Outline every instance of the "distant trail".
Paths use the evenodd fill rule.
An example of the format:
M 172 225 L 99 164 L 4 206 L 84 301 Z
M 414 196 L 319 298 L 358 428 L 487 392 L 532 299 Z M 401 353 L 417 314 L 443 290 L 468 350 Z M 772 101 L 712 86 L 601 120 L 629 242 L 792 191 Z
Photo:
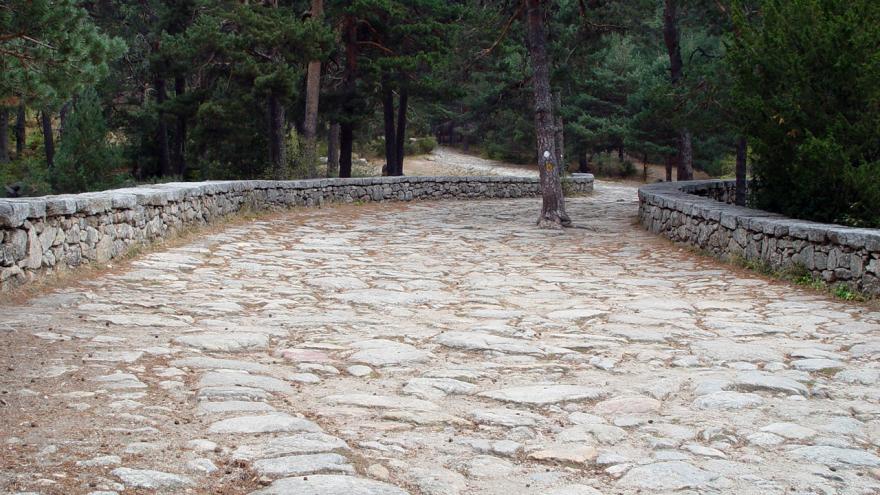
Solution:
M 429 154 L 406 158 L 404 165 L 404 174 L 412 176 L 443 175 L 463 176 L 484 175 L 537 177 L 538 173 L 534 167 L 523 165 L 517 165 L 494 160 L 486 159 L 451 148 L 439 147 Z
M 538 173 L 535 167 L 527 165 L 519 165 L 496 160 L 487 159 L 452 148 L 444 147 L 438 147 L 430 154 L 411 157 L 407 157 L 404 164 L 404 174 L 411 176 L 447 175 L 459 176 L 490 175 L 537 177 Z M 665 180 L 665 166 L 648 163 L 648 183 Z M 634 161 L 638 173 L 630 179 L 609 181 L 634 185 L 642 184 L 642 162 Z M 706 179 L 711 177 L 701 170 L 695 170 L 695 179 Z

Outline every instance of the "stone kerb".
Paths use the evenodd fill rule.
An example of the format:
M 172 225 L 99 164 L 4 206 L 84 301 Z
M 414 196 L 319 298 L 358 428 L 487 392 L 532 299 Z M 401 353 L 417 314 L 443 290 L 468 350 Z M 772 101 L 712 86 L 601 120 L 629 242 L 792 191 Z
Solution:
M 777 269 L 795 266 L 800 266 L 829 283 L 842 283 L 871 295 L 880 295 L 880 230 L 855 228 L 793 219 L 777 214 L 729 204 L 734 196 L 735 180 L 706 180 L 649 184 L 639 189 L 639 221 L 643 227 L 656 234 L 660 234 L 674 241 L 704 250 L 722 259 L 742 258 L 768 264 Z
M 72 268 L 90 262 L 105 262 L 123 255 L 133 248 L 171 235 L 189 226 L 206 224 L 246 208 L 256 211 L 333 203 L 443 199 L 478 199 L 531 197 L 539 194 L 539 184 L 536 178 L 500 177 L 383 177 L 286 181 L 252 180 L 162 184 L 81 194 L 15 199 L 0 199 L 0 290 L 4 291 L 28 282 L 43 274 L 64 268 Z M 569 181 L 571 191 L 578 193 L 592 192 L 593 176 L 578 176 Z

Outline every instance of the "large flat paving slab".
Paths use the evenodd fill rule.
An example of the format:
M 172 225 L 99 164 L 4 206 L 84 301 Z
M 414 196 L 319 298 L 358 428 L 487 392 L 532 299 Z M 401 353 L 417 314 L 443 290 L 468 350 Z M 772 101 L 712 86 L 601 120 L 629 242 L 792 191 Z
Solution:
M 513 495 L 576 494 L 880 494 L 880 312 L 737 270 L 654 237 L 636 226 L 636 189 L 599 182 L 593 195 L 567 202 L 578 228 L 550 232 L 534 227 L 538 199 L 347 206 L 298 211 L 227 227 L 23 301 L 0 303 L 0 493 L 112 493 Z

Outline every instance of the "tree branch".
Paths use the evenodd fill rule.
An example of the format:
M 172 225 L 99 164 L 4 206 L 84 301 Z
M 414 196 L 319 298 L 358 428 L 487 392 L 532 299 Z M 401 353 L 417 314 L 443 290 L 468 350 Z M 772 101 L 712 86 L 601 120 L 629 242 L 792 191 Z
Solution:
M 50 49 L 55 51 L 55 48 L 48 44 L 39 40 L 38 40 L 26 35 L 22 35 L 21 38 L 31 42 Z
M 482 58 L 490 54 L 500 43 L 506 36 L 509 30 L 513 23 L 522 13 L 522 3 L 520 5 L 511 17 L 507 21 L 499 36 L 495 41 L 490 47 L 480 51 L 477 58 Z
M 379 49 L 387 54 L 394 55 L 395 53 L 394 51 L 374 41 L 365 40 L 363 41 L 357 41 L 357 44 L 364 45 L 372 46 Z

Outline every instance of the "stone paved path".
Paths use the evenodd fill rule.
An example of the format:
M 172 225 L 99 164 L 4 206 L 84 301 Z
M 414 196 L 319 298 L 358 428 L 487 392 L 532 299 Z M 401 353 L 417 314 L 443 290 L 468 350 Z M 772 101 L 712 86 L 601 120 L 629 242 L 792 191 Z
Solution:
M 84 494 L 137 493 L 415 495 L 494 494 L 568 495 L 685 493 L 766 494 L 880 494 L 880 338 L 880 313 L 744 274 L 651 237 L 633 224 L 635 189 L 600 183 L 593 197 L 570 200 L 569 209 L 581 228 L 552 233 L 532 227 L 538 200 L 425 203 L 339 207 L 295 212 L 227 229 L 181 247 L 143 256 L 123 270 L 18 304 L 4 303 L 1 309 L 0 493 Z

